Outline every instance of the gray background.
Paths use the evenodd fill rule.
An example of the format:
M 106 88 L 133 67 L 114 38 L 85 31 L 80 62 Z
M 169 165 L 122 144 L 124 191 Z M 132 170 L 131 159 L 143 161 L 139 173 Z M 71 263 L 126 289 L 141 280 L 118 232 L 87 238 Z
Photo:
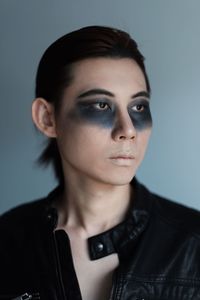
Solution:
M 194 0 L 123 0 L 55 0 L 0 0 L 0 35 L 1 39 L 0 72 L 0 131 L 1 137 L 0 142 L 1 150 L 0 173 L 1 194 L 0 205 L 0 213 L 17 204 L 45 195 L 55 186 L 56 182 L 50 169 L 44 170 L 36 167 L 34 162 L 41 150 L 43 139 L 34 129 L 31 118 L 31 103 L 34 96 L 34 84 L 35 74 L 38 62 L 43 52 L 49 44 L 65 33 L 83 26 L 96 24 L 114 26 L 128 31 L 137 41 L 146 58 L 146 64 L 152 87 L 152 112 L 154 120 L 154 130 L 147 155 L 138 173 L 138 178 L 148 186 L 152 191 L 193 207 L 200 209 L 200 179 L 199 175 L 200 159 L 200 104 L 199 93 L 200 71 L 200 0 Z

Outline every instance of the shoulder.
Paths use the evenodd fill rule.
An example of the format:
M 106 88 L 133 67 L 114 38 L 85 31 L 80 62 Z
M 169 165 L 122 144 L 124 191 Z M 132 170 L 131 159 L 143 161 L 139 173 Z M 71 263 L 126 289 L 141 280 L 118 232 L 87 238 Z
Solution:
M 142 184 L 135 179 L 132 183 L 134 186 L 136 193 L 136 201 L 135 206 L 141 210 L 145 210 L 153 222 L 157 222 L 159 228 L 160 224 L 162 228 L 169 229 L 171 232 L 176 231 L 192 236 L 197 236 L 195 237 L 200 238 L 200 211 L 164 197 L 152 192 Z
M 200 211 L 197 210 L 176 202 L 157 195 L 153 193 L 151 193 L 150 192 L 153 203 L 152 208 L 152 214 L 154 214 L 158 216 L 161 220 L 170 226 L 175 230 L 180 230 L 185 232 L 186 234 L 189 233 L 196 237 L 200 238 Z
M 15 236 L 19 236 L 19 232 L 21 234 L 20 235 L 28 231 L 35 226 L 40 218 L 40 217 L 45 206 L 46 199 L 45 198 L 41 198 L 33 201 L 29 203 L 23 204 L 11 209 L 0 216 L 0 232 L 1 238 L 5 236 L 8 237 L 11 235 Z
M 0 216 L 0 233 L 1 237 L 5 235 L 8 236 L 10 232 L 14 235 L 26 233 L 26 232 L 39 227 L 43 222 L 48 213 L 48 211 L 51 207 L 52 201 L 57 194 L 59 188 L 56 188 L 45 197 L 31 201 L 31 202 L 23 204 L 11 209 Z

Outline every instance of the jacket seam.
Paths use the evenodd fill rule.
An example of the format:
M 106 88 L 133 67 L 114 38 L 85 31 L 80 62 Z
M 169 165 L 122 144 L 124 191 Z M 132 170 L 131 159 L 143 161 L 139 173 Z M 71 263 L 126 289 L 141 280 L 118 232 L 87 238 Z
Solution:
M 171 282 L 172 283 L 187 284 L 191 284 L 195 285 L 200 284 L 200 277 L 196 278 L 174 278 L 162 276 L 141 277 L 133 276 L 132 276 L 130 272 L 127 277 L 132 277 L 130 278 L 139 282 L 146 282 L 153 283 L 151 282 L 163 283 L 167 283 Z

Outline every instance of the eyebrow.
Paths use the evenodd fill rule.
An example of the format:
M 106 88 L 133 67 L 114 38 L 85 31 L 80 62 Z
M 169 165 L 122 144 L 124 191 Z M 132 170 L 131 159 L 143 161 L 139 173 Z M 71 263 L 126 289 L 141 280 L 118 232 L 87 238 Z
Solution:
M 114 97 L 116 96 L 112 93 L 104 89 L 93 89 L 89 90 L 80 94 L 78 97 L 78 99 L 79 99 L 90 96 L 99 95 L 105 95 L 110 97 Z M 133 99 L 139 97 L 143 97 L 150 98 L 150 93 L 146 91 L 141 91 L 137 93 L 132 95 L 131 98 Z

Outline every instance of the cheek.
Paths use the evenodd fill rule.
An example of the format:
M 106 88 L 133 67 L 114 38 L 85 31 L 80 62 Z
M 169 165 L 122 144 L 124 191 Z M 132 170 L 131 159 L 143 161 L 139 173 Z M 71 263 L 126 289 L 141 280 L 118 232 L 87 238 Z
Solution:
M 104 165 L 104 158 L 107 157 L 108 150 L 107 145 L 107 137 L 105 131 L 93 126 L 83 125 L 79 126 L 70 124 L 69 128 L 64 135 L 64 133 L 60 137 L 59 146 L 59 150 L 61 155 L 63 167 L 67 170 L 68 166 L 74 167 L 79 170 L 86 173 L 91 172 L 100 172 Z
M 66 155 L 81 157 L 88 156 L 87 152 L 88 153 L 94 153 L 94 155 L 104 146 L 108 131 L 103 128 L 99 128 L 99 126 L 95 126 L 89 122 L 79 120 L 71 118 L 68 114 L 65 118 L 62 118 L 62 122 L 60 122 L 59 127 L 59 133 L 57 138 L 61 152 Z
M 70 113 L 69 111 L 68 117 L 70 120 L 76 123 L 87 124 L 92 124 L 97 125 L 104 128 L 112 128 L 114 124 L 115 118 L 115 112 L 111 110 L 106 111 L 98 111 L 91 108 L 83 107 L 76 107 L 78 108 L 74 108 Z
M 147 128 L 149 129 L 145 129 L 142 131 L 138 131 L 138 135 L 137 142 L 138 149 L 141 154 L 142 158 L 143 157 L 146 151 L 148 144 L 151 133 L 151 128 Z
M 152 119 L 151 114 L 149 108 L 147 111 L 143 112 L 140 113 L 129 110 L 128 111 L 133 124 L 133 125 L 137 131 L 142 131 L 147 129 L 151 129 L 152 125 Z

